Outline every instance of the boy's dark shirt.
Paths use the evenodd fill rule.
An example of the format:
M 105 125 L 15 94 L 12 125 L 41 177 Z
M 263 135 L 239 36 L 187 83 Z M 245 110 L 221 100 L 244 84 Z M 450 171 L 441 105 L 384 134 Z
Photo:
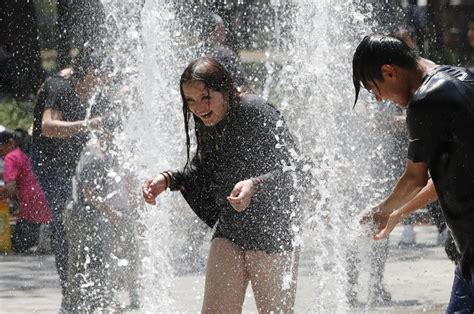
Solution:
M 296 154 L 294 141 L 278 111 L 259 97 L 248 95 L 242 97 L 240 107 L 232 107 L 226 118 L 213 127 L 207 127 L 207 136 L 200 145 L 202 153 L 194 158 L 190 169 L 183 172 L 173 172 L 178 185 L 184 188 L 182 192 L 185 198 L 197 215 L 211 227 L 217 224 L 214 236 L 228 239 L 246 250 L 261 250 L 270 253 L 292 250 L 293 228 L 298 216 L 298 195 L 293 183 L 294 170 L 294 161 L 290 153 L 292 151 Z M 240 213 L 233 209 L 226 198 L 238 182 L 257 176 L 263 176 L 264 191 L 254 196 L 248 208 Z
M 42 135 L 42 118 L 43 114 L 46 109 L 53 109 L 62 113 L 62 121 L 77 121 L 86 119 L 86 105 L 82 104 L 77 94 L 71 81 L 59 75 L 55 75 L 47 79 L 39 91 L 37 96 L 37 100 L 34 112 L 32 161 L 37 172 L 37 175 L 51 177 L 51 176 L 70 177 L 74 174 L 78 159 L 88 137 L 85 133 L 65 138 L 49 137 Z M 94 111 L 91 116 L 96 116 Z
M 463 68 L 448 66 L 438 66 L 427 75 L 408 106 L 407 115 L 407 122 L 409 133 L 409 143 L 408 158 L 414 162 L 423 162 L 427 164 L 443 209 L 447 224 L 451 230 L 461 256 L 459 263 L 465 276 L 470 278 L 470 272 L 474 271 L 474 74 Z

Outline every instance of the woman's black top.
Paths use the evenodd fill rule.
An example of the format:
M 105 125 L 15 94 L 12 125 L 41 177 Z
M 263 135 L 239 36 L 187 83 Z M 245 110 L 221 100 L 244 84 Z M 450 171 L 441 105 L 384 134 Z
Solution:
M 296 167 L 293 159 L 297 154 L 294 141 L 280 113 L 272 106 L 256 95 L 244 95 L 239 105 L 231 107 L 226 117 L 216 125 L 211 127 L 201 127 L 203 130 L 197 155 L 193 158 L 191 165 L 181 172 L 173 172 L 174 184 L 181 189 L 183 195 L 195 213 L 212 228 L 217 222 L 214 237 L 225 238 L 240 246 L 243 250 L 259 250 L 272 253 L 292 250 L 294 233 L 297 228 L 298 206 Z M 263 182 L 263 189 L 254 195 L 250 204 L 243 212 L 237 212 L 226 199 L 238 182 L 258 176 Z

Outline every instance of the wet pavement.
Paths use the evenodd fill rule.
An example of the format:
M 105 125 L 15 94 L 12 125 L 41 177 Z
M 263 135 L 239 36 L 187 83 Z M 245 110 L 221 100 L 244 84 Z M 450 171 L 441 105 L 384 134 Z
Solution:
M 394 231 L 390 241 L 390 255 L 387 263 L 384 282 L 386 288 L 392 295 L 393 303 L 388 306 L 368 309 L 364 303 L 367 298 L 367 290 L 363 283 L 367 281 L 367 270 L 362 270 L 360 281 L 360 291 L 359 299 L 361 306 L 350 309 L 350 313 L 387 313 L 443 313 L 448 301 L 453 275 L 454 266 L 447 258 L 443 247 L 436 245 L 437 235 L 435 226 L 415 226 L 417 237 L 417 246 L 410 248 L 401 248 L 396 245 L 403 227 L 397 227 Z M 2 255 L 0 259 L 0 313 L 57 313 L 60 302 L 60 294 L 58 278 L 55 271 L 54 260 L 51 255 L 36 256 L 16 255 Z M 204 280 L 202 275 L 176 277 L 171 293 L 176 302 L 173 311 L 189 313 L 199 313 L 201 305 Z M 302 256 L 295 313 L 306 313 L 311 312 L 311 304 L 314 303 L 309 272 L 305 270 L 305 255 Z M 245 313 L 256 312 L 250 288 L 243 308 Z M 137 313 L 142 311 L 133 311 Z

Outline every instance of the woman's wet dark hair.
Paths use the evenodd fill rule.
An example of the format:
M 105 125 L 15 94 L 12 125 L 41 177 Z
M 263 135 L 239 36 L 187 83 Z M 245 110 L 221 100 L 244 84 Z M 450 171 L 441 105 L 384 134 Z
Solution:
M 203 82 L 208 89 L 222 93 L 228 102 L 230 108 L 239 105 L 240 100 L 238 92 L 231 74 L 215 59 L 207 57 L 201 57 L 191 62 L 184 71 L 181 76 L 180 83 L 180 89 L 183 105 L 182 109 L 184 118 L 184 124 L 186 135 L 187 159 L 186 167 L 189 165 L 190 157 L 189 119 L 191 115 L 184 95 L 182 87 L 183 83 L 193 81 L 198 81 Z M 197 139 L 197 151 L 199 152 L 200 145 L 204 128 L 199 119 L 195 119 L 196 128 L 195 128 Z
M 394 65 L 408 69 L 414 69 L 419 58 L 415 51 L 411 49 L 401 40 L 391 36 L 375 35 L 368 35 L 361 41 L 356 50 L 353 57 L 353 81 L 356 95 L 354 105 L 356 104 L 360 90 L 361 82 L 365 87 L 369 81 L 379 80 L 383 80 L 381 69 L 382 65 L 387 64 Z

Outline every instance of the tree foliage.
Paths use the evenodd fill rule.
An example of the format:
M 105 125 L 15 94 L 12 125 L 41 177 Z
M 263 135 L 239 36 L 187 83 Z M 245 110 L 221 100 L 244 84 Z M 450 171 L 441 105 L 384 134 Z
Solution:
M 13 129 L 18 128 L 22 128 L 29 131 L 33 121 L 33 116 L 31 108 L 31 104 L 27 103 L 19 103 L 13 99 L 5 99 L 0 101 L 0 124 L 8 128 Z

